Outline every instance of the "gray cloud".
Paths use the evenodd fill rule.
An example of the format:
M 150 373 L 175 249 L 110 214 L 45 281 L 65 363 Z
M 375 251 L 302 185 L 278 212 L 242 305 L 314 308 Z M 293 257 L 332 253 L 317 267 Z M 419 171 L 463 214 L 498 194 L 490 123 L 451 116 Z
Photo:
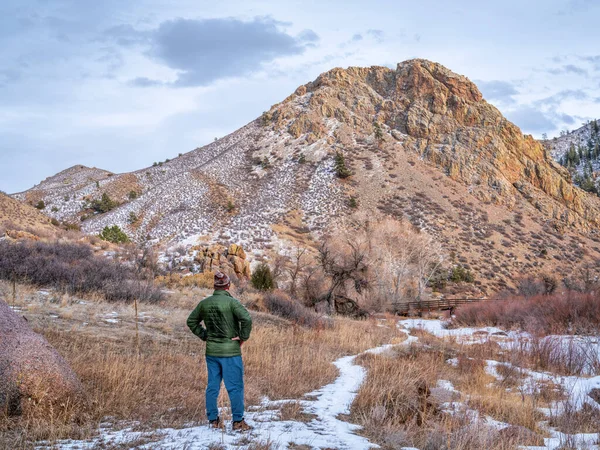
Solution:
M 580 59 L 587 62 L 591 63 L 594 68 L 594 70 L 599 71 L 600 71 L 600 55 L 597 55 L 593 56 L 581 56 Z
M 494 80 L 487 81 L 479 80 L 474 81 L 486 99 L 491 100 L 495 100 L 507 104 L 515 103 L 514 96 L 519 94 L 514 85 L 506 81 Z
M 529 105 L 525 105 L 514 110 L 506 113 L 506 116 L 514 123 L 526 132 L 531 133 L 541 133 L 556 129 L 557 127 L 557 120 L 549 114 L 547 114 Z
M 561 105 L 562 102 L 566 100 L 574 100 L 583 101 L 589 99 L 589 95 L 584 91 L 579 89 L 577 90 L 564 90 L 557 93 L 551 96 L 535 101 L 534 105 L 538 107 L 546 107 L 555 108 Z
M 162 82 L 157 80 L 153 80 L 146 77 L 137 77 L 129 82 L 130 85 L 140 87 L 148 87 L 159 86 L 165 84 Z
M 320 38 L 319 37 L 313 30 L 307 29 L 301 32 L 298 36 L 298 40 L 305 42 L 309 42 L 313 43 L 318 42 Z
M 381 30 L 377 29 L 368 29 L 366 33 L 380 43 L 383 42 L 384 34 L 385 33 Z
M 353 35 L 351 39 L 353 41 L 360 41 L 364 38 L 363 37 L 360 33 L 357 33 Z
M 131 26 L 120 26 L 107 30 L 106 34 L 122 45 L 148 44 L 149 48 L 147 55 L 154 59 L 179 72 L 178 79 L 171 85 L 182 87 L 207 85 L 216 80 L 223 78 L 244 75 L 260 69 L 265 64 L 279 57 L 302 54 L 307 48 L 315 45 L 319 38 L 313 30 L 304 30 L 297 37 L 280 30 L 281 23 L 267 17 L 259 17 L 247 22 L 232 18 L 205 19 L 201 20 L 179 19 L 163 22 L 156 30 L 138 33 Z M 137 78 L 130 83 L 137 86 L 150 86 L 162 83 L 145 78 Z
M 588 75 L 588 71 L 584 68 L 571 64 L 567 64 L 557 68 L 548 69 L 547 72 L 551 74 L 556 75 L 568 73 L 572 73 L 577 75 L 586 76 Z
M 121 46 L 128 47 L 136 45 L 147 44 L 149 43 L 150 37 L 149 33 L 136 30 L 134 27 L 128 24 L 121 24 L 123 25 L 114 26 L 106 30 L 98 40 L 102 41 L 111 40 Z

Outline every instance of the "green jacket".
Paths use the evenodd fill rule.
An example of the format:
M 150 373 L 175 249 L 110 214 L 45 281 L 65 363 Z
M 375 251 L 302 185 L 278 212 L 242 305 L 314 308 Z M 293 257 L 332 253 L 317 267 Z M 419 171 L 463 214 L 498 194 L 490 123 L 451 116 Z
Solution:
M 243 342 L 249 339 L 252 327 L 252 319 L 245 307 L 225 290 L 215 290 L 212 296 L 208 297 L 200 302 L 187 319 L 187 325 L 195 335 L 207 342 L 205 355 L 219 357 L 241 356 L 240 342 L 231 339 L 238 336 Z M 204 320 L 204 327 L 200 324 Z

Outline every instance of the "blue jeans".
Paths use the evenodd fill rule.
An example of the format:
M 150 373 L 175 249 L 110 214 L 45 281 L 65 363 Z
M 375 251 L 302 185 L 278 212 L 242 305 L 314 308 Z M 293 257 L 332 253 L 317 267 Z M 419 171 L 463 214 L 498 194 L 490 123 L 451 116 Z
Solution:
M 216 420 L 218 416 L 217 400 L 219 393 L 222 379 L 223 380 L 230 399 L 233 421 L 241 421 L 244 416 L 244 382 L 243 378 L 244 374 L 242 356 L 224 357 L 216 357 L 206 355 L 206 360 L 208 376 L 208 381 L 206 391 L 206 405 L 208 420 Z

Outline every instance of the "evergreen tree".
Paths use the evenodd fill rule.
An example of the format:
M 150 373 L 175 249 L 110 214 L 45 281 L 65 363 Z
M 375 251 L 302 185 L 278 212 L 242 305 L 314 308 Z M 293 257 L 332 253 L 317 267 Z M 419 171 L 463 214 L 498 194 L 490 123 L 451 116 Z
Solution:
M 271 290 L 275 288 L 275 283 L 270 267 L 265 263 L 261 263 L 255 270 L 252 274 L 251 283 L 254 288 L 262 291 L 266 291 Z
M 374 133 L 375 139 L 379 142 L 383 141 L 384 137 L 383 130 L 382 130 L 380 125 L 378 122 L 374 122 L 373 125 L 374 129 Z
M 94 200 L 91 205 L 92 209 L 100 213 L 105 213 L 111 210 L 117 206 L 117 203 L 112 200 L 107 193 L 103 193 L 101 200 Z
M 334 166 L 336 174 L 339 178 L 346 178 L 351 176 L 351 172 L 346 165 L 344 155 L 338 151 L 335 156 L 335 162 Z
M 114 243 L 126 243 L 131 241 L 126 234 L 121 230 L 119 226 L 113 225 L 112 227 L 106 226 L 98 236 L 103 240 Z

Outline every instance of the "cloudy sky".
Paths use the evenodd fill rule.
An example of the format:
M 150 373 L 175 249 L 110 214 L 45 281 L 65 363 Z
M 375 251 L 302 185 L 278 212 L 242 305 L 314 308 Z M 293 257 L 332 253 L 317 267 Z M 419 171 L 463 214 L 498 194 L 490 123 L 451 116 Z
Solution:
M 0 189 L 10 193 L 25 190 L 46 177 L 77 163 L 119 172 L 137 169 L 205 144 L 239 128 L 319 74 L 334 67 L 382 65 L 393 67 L 400 61 L 416 57 L 437 61 L 477 82 L 485 97 L 528 134 L 555 136 L 560 130 L 577 128 L 585 121 L 600 115 L 600 0 L 504 0 L 500 2 L 411 0 L 316 0 L 212 0 L 1 0 L 0 5 Z

